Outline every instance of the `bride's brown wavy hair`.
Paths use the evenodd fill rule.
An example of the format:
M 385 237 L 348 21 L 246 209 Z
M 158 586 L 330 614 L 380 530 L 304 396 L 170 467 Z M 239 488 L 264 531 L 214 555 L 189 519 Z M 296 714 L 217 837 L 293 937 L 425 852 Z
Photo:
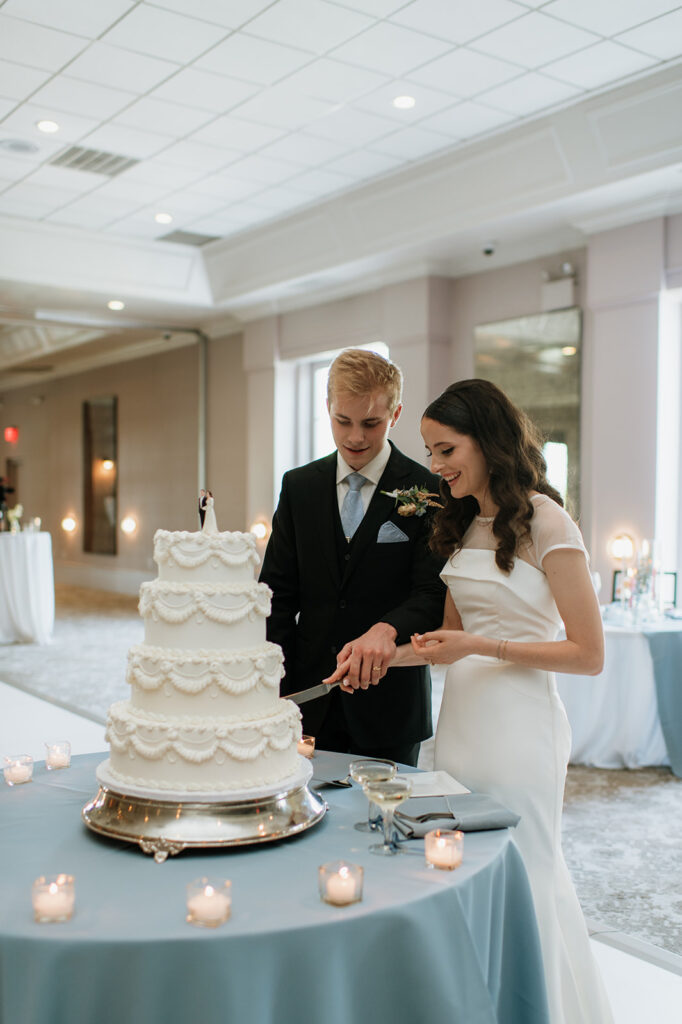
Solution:
M 530 521 L 533 514 L 530 492 L 544 493 L 563 507 L 563 501 L 558 491 L 548 482 L 546 462 L 542 454 L 542 439 L 538 430 L 526 414 L 512 403 L 496 385 L 483 379 L 472 379 L 455 382 L 427 407 L 422 418 L 432 420 L 470 437 L 478 444 L 489 470 L 489 493 L 498 510 L 492 525 L 493 533 L 498 542 L 495 557 L 496 564 L 503 572 L 510 573 L 521 541 L 530 535 Z M 447 557 L 461 548 L 464 535 L 473 519 L 480 511 L 478 501 L 472 496 L 456 499 L 452 497 L 449 487 L 441 479 L 440 492 L 444 507 L 435 514 L 430 542 L 432 549 L 442 557 Z

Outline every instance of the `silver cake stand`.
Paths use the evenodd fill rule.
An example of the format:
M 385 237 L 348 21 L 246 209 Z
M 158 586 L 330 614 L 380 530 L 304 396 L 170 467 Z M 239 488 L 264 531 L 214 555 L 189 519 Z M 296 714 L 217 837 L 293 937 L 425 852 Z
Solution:
M 97 770 L 99 793 L 82 809 L 82 819 L 91 830 L 114 839 L 138 844 L 144 853 L 153 854 L 155 861 L 160 863 L 188 848 L 237 846 L 275 841 L 298 834 L 319 822 L 327 811 L 327 803 L 308 786 L 312 773 L 312 766 L 302 758 L 303 764 L 299 773 L 275 787 L 260 789 L 256 795 L 243 793 L 230 794 L 230 799 L 212 794 L 170 794 L 163 800 L 153 797 L 134 786 L 126 786 L 125 790 L 111 778 L 106 761 Z

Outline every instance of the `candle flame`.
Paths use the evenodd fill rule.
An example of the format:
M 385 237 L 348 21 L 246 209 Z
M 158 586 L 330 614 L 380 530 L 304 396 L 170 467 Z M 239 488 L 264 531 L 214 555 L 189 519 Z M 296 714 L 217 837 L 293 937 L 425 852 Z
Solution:
M 213 896 L 215 894 L 215 890 L 213 886 L 209 885 L 207 885 L 204 889 L 204 895 L 208 896 L 209 897 Z
M 51 895 L 54 895 L 58 893 L 59 889 L 58 885 L 54 882 L 49 884 L 48 890 Z
M 339 875 L 344 879 L 349 877 L 350 873 L 349 869 L 348 867 L 344 865 L 339 870 Z

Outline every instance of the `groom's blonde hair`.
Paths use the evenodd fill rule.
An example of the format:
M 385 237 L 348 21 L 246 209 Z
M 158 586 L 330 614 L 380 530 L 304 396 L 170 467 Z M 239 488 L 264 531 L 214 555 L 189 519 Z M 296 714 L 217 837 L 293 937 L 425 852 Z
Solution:
M 344 394 L 364 396 L 379 390 L 386 395 L 388 409 L 391 416 L 402 401 L 402 372 L 396 364 L 374 352 L 362 349 L 349 348 L 341 352 L 332 363 L 329 371 L 327 387 L 327 397 L 330 405 L 335 395 Z

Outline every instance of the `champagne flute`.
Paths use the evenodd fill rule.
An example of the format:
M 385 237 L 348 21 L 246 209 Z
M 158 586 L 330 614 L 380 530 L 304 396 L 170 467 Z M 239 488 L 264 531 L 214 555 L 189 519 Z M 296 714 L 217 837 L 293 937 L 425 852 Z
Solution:
M 410 796 L 412 789 L 412 781 L 403 777 L 384 781 L 366 782 L 363 787 L 368 799 L 374 802 L 382 810 L 384 839 L 382 844 L 374 844 L 369 847 L 370 852 L 379 855 L 395 855 L 400 849 L 392 837 L 394 813 L 397 807 Z
M 395 775 L 397 770 L 397 764 L 389 759 L 379 759 L 363 758 L 352 761 L 349 767 L 349 774 L 354 781 L 363 786 L 368 782 L 373 781 L 379 782 L 391 780 Z M 368 818 L 366 822 L 359 822 L 354 825 L 356 830 L 364 832 L 377 830 L 379 826 L 380 812 L 370 800 L 368 812 Z

